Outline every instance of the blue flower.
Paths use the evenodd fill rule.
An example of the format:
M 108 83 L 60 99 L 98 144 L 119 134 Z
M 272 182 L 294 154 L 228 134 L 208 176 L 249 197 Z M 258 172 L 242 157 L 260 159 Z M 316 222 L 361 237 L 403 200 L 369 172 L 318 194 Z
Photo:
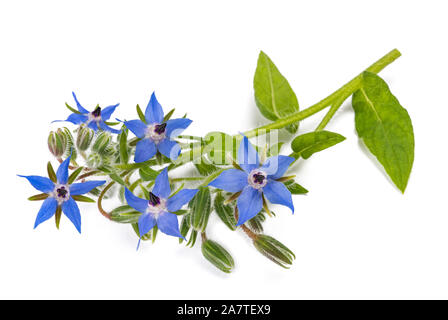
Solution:
M 136 162 L 143 162 L 150 159 L 159 151 L 159 152 L 172 160 L 176 160 L 182 150 L 176 141 L 170 140 L 177 136 L 190 125 L 192 121 L 185 118 L 175 119 L 171 119 L 165 122 L 163 109 L 157 100 L 155 94 L 153 93 L 147 106 L 145 113 L 146 124 L 140 120 L 132 120 L 124 122 L 127 128 L 134 133 L 137 137 L 141 139 L 137 144 L 134 160 Z
M 109 106 L 103 109 L 98 106 L 91 112 L 85 109 L 79 102 L 74 92 L 72 92 L 74 98 L 77 105 L 78 111 L 81 113 L 73 113 L 65 120 L 55 120 L 58 121 L 67 121 L 72 123 L 76 125 L 84 124 L 95 131 L 99 129 L 113 133 L 120 133 L 120 130 L 117 130 L 110 127 L 104 122 L 109 119 L 116 108 L 119 104 Z
M 280 179 L 294 160 L 294 158 L 280 155 L 268 158 L 266 162 L 260 166 L 258 153 L 249 142 L 248 138 L 244 136 L 238 151 L 238 160 L 239 166 L 244 170 L 233 169 L 229 169 L 223 172 L 214 180 L 209 185 L 232 193 L 241 192 L 237 200 L 237 204 L 239 215 L 237 226 L 241 225 L 258 214 L 261 210 L 263 206 L 263 194 L 272 204 L 280 204 L 289 207 L 294 214 L 294 208 L 291 193 L 284 184 L 276 180 Z
M 35 189 L 47 194 L 49 195 L 44 201 L 37 215 L 34 227 L 35 228 L 40 224 L 54 216 L 55 213 L 58 206 L 61 206 L 63 212 L 75 226 L 79 233 L 81 233 L 81 218 L 79 209 L 75 201 L 72 196 L 81 195 L 90 191 L 94 188 L 102 185 L 107 181 L 91 181 L 79 183 L 68 184 L 69 173 L 68 171 L 71 156 L 61 163 L 56 173 L 57 182 L 55 183 L 47 177 L 37 176 L 28 176 L 18 175 L 27 179 Z
M 166 167 L 156 178 L 154 188 L 149 194 L 149 200 L 142 199 L 136 196 L 126 188 L 125 191 L 125 197 L 128 204 L 136 210 L 142 213 L 138 221 L 138 225 L 139 233 L 141 237 L 146 234 L 156 225 L 160 231 L 168 235 L 183 238 L 179 230 L 177 215 L 173 213 L 179 210 L 194 197 L 198 190 L 196 189 L 184 189 L 169 198 L 171 191 Z M 140 239 L 137 248 L 139 247 L 141 238 Z

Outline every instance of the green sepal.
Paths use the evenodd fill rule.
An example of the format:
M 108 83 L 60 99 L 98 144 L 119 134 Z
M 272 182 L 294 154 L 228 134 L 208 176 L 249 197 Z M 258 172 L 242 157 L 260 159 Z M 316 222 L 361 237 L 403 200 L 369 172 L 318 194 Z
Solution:
M 140 178 L 144 181 L 152 181 L 156 179 L 156 178 L 159 174 L 159 172 L 155 170 L 148 166 L 145 166 L 141 168 L 140 167 L 139 172 Z
M 85 202 L 94 203 L 97 202 L 93 199 L 89 197 L 82 195 L 73 195 L 72 198 L 76 201 Z
M 292 263 L 295 258 L 294 253 L 288 248 L 280 242 L 272 237 L 267 235 L 257 235 L 253 241 L 255 248 L 262 254 L 270 260 L 282 267 L 288 269 Z
M 193 229 L 194 230 L 191 230 L 190 238 L 189 239 L 186 245 L 186 246 L 193 247 L 195 244 L 197 239 L 198 231 Z
M 81 172 L 84 168 L 82 167 L 80 167 L 78 168 L 70 174 L 69 179 L 68 177 L 68 182 L 66 183 L 71 184 L 76 180 L 76 179 Z
M 69 103 L 65 103 L 65 106 L 72 112 L 77 114 L 81 114 L 81 112 L 75 109 L 69 105 L 67 104 Z
M 222 271 L 229 274 L 234 267 L 234 261 L 232 257 L 229 252 L 216 242 L 211 240 L 207 240 L 202 243 L 201 251 L 204 257 L 217 268 Z
M 175 110 L 175 108 L 171 109 L 164 117 L 163 122 L 165 122 L 169 120 L 172 116 Z
M 49 194 L 45 193 L 40 193 L 42 194 L 37 194 L 32 196 L 28 198 L 28 200 L 33 201 L 38 201 L 47 199 L 49 196 Z
M 108 149 L 107 147 L 108 147 L 112 140 L 111 134 L 109 132 L 103 131 L 99 133 L 98 133 L 94 142 L 91 149 L 101 155 L 103 155 L 107 153 Z
M 258 233 L 262 233 L 264 229 L 262 224 L 266 219 L 265 214 L 264 216 L 264 211 L 262 211 L 259 213 L 254 217 L 246 222 L 246 224 L 253 232 Z
M 57 177 L 52 165 L 50 161 L 47 164 L 47 171 L 49 179 L 55 183 L 57 182 Z
M 140 104 L 137 104 L 136 109 L 138 116 L 142 122 L 144 122 L 146 125 L 146 119 L 144 114 L 139 105 Z
M 237 222 L 234 215 L 234 208 L 231 204 L 225 205 L 227 204 L 224 204 L 225 199 L 221 192 L 218 192 L 214 200 L 214 209 L 218 216 L 221 220 L 229 229 L 233 231 L 237 229 L 236 224 Z
M 55 220 L 56 228 L 59 229 L 62 212 L 62 209 L 60 205 L 58 205 L 55 212 Z

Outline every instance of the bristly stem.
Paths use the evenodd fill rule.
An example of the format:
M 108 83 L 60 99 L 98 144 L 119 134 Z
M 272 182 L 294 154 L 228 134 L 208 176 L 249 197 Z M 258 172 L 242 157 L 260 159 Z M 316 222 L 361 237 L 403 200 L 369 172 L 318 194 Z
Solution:
M 289 125 L 309 117 L 333 104 L 342 97 L 346 97 L 344 100 L 359 88 L 363 74 L 361 73 L 332 94 L 308 108 L 264 126 L 248 131 L 244 133 L 248 138 L 256 136 L 260 131 L 265 133 L 270 130 L 283 128 Z M 391 63 L 401 56 L 401 53 L 396 49 L 394 49 L 364 70 L 374 73 L 378 73 Z M 335 107 L 330 115 L 330 118 L 336 111 L 338 107 Z M 325 121 L 328 123 L 329 119 Z M 323 126 L 327 125 L 325 122 Z

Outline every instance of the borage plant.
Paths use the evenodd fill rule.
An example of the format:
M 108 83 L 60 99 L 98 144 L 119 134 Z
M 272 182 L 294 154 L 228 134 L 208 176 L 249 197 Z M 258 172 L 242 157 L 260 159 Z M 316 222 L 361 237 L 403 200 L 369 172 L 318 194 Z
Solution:
M 214 240 L 208 239 L 206 232 L 210 215 L 214 212 L 231 231 L 244 230 L 256 249 L 272 261 L 285 268 L 289 267 L 295 257 L 292 251 L 271 236 L 263 234 L 263 224 L 274 215 L 269 204 L 281 204 L 294 213 L 293 195 L 307 194 L 307 190 L 295 181 L 295 175 L 287 172 L 291 165 L 299 159 L 305 159 L 344 140 L 343 135 L 323 130 L 345 100 L 351 96 L 355 117 L 356 131 L 371 153 L 375 156 L 398 189 L 404 192 L 411 172 L 414 156 L 414 135 L 410 117 L 377 73 L 400 56 L 399 50 L 393 50 L 335 92 L 309 108 L 300 111 L 297 97 L 288 82 L 265 53 L 260 53 L 254 79 L 255 102 L 261 113 L 271 122 L 261 127 L 234 135 L 221 132 L 212 132 L 203 137 L 180 135 L 193 122 L 184 116 L 173 120 L 174 109 L 165 114 L 155 95 L 151 97 L 144 113 L 137 104 L 137 119 L 112 122 L 108 121 L 119 104 L 102 109 L 98 104 L 91 113 L 81 105 L 73 93 L 77 109 L 65 104 L 72 114 L 65 120 L 78 126 L 72 133 L 67 127 L 49 133 L 48 145 L 51 152 L 61 164 L 56 174 L 50 162 L 47 166 L 49 178 L 34 176 L 25 176 L 33 186 L 41 192 L 28 200 L 44 200 L 35 222 L 35 227 L 54 216 L 58 228 L 62 211 L 81 232 L 81 216 L 75 201 L 96 202 L 91 198 L 81 194 L 87 193 L 95 197 L 99 212 L 111 221 L 131 225 L 139 240 L 155 241 L 158 230 L 167 235 L 178 238 L 179 242 L 193 248 L 198 238 L 202 240 L 202 252 L 205 258 L 222 271 L 230 273 L 234 266 L 234 260 L 228 251 Z M 299 122 L 328 107 L 328 111 L 314 131 L 297 135 Z M 286 141 L 279 141 L 277 131 L 285 128 L 289 134 L 292 152 L 288 156 L 279 154 Z M 103 209 L 103 199 L 109 198 L 116 193 L 123 204 L 111 210 Z M 174 170 L 191 162 L 196 173 L 188 176 L 175 175 Z M 106 177 L 104 181 L 85 181 L 94 176 Z

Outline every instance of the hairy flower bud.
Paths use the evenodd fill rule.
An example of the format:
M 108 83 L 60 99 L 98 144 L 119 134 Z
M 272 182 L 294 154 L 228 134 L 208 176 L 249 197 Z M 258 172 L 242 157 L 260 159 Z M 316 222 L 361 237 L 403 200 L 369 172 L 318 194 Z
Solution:
M 64 153 L 66 149 L 66 139 L 64 134 L 61 129 L 59 129 L 55 132 L 51 131 L 48 138 L 48 146 L 50 151 L 55 157 L 60 158 Z
M 77 148 L 81 151 L 83 151 L 87 150 L 91 143 L 94 136 L 94 131 L 87 127 L 81 126 L 78 130 L 77 136 L 76 143 Z
M 191 225 L 194 229 L 198 231 L 202 231 L 206 228 L 210 214 L 212 210 L 211 203 L 211 196 L 210 191 L 208 187 L 199 187 L 199 190 L 190 203 L 191 210 L 190 217 L 190 221 Z
M 253 241 L 255 247 L 259 252 L 272 261 L 277 264 L 284 268 L 289 268 L 295 258 L 294 254 L 291 250 L 275 239 L 269 236 L 265 235 L 257 235 Z
M 228 273 L 230 273 L 234 266 L 234 261 L 231 255 L 220 245 L 216 242 L 211 240 L 205 240 L 202 244 L 202 252 L 205 258 L 210 262 L 216 267 L 222 271 Z
M 107 148 L 111 142 L 112 138 L 110 133 L 105 131 L 99 133 L 96 138 L 93 144 L 92 149 L 94 151 L 100 154 L 104 154 L 107 150 Z

